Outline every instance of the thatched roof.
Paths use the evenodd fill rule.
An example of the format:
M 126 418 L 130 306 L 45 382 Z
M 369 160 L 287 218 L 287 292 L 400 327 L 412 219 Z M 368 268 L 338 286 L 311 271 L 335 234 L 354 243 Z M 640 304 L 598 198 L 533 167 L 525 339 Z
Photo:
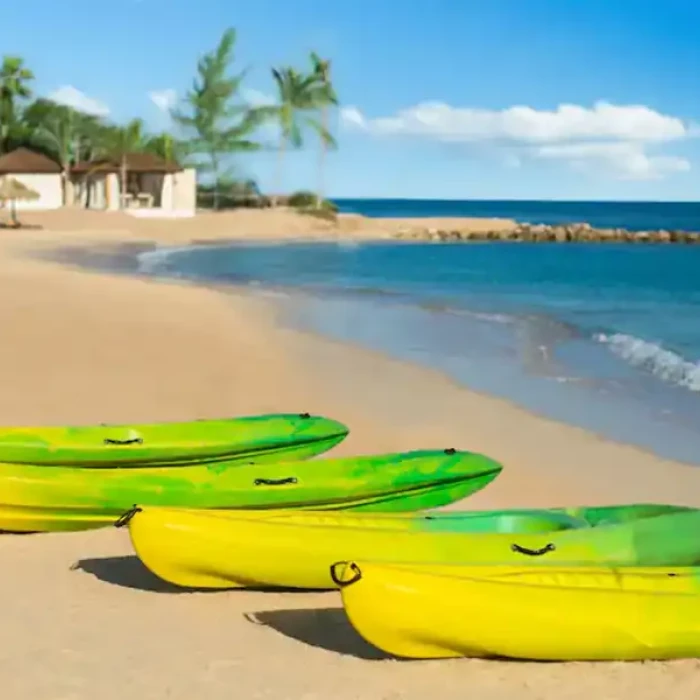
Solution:
M 172 161 L 168 162 L 153 153 L 128 153 L 126 157 L 126 167 L 129 172 L 144 173 L 170 173 L 182 171 L 182 167 Z M 119 173 L 121 166 L 119 159 L 110 158 L 78 163 L 71 168 L 71 172 L 80 174 L 93 173 Z
M 23 183 L 13 178 L 7 176 L 0 179 L 0 201 L 15 200 L 36 200 L 41 197 L 38 193 Z
M 1 156 L 0 157 L 0 174 L 60 174 L 62 170 L 61 166 L 50 158 L 38 152 L 22 147 Z

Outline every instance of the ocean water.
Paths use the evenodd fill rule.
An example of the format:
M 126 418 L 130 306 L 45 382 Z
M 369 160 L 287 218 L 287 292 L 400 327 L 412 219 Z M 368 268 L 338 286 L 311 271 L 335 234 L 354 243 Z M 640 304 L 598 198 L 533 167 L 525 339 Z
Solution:
M 470 388 L 509 399 L 544 416 L 585 427 L 609 438 L 641 446 L 664 456 L 700 464 L 700 246 L 560 245 L 518 243 L 424 244 L 392 242 L 380 243 L 203 246 L 141 254 L 141 271 L 150 274 L 247 285 L 275 291 L 289 324 L 356 343 L 441 370 Z
M 597 228 L 624 228 L 631 231 L 658 230 L 700 231 L 700 202 L 614 202 L 482 200 L 413 200 L 391 199 L 334 199 L 341 212 L 361 214 L 373 217 L 462 217 L 509 218 L 522 223 L 560 224 L 586 222 Z

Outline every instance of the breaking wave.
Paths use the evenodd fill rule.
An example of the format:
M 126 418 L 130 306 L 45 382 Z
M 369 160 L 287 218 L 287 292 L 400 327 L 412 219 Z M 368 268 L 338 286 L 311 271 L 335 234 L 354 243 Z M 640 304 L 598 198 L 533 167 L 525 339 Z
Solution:
M 606 334 L 601 332 L 595 336 L 595 340 L 608 346 L 611 351 L 632 365 L 650 372 L 661 379 L 690 390 L 700 392 L 700 363 L 687 360 L 680 355 L 657 344 L 630 335 L 619 333 Z

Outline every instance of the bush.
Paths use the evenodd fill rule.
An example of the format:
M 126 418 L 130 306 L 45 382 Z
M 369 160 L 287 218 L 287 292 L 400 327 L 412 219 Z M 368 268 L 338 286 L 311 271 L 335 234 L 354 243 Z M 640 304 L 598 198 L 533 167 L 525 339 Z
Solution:
M 301 211 L 313 210 L 317 212 L 322 211 L 328 214 L 337 214 L 338 208 L 334 203 L 327 199 L 322 200 L 320 208 L 317 204 L 317 197 L 315 193 L 307 190 L 291 194 L 287 200 L 287 205 Z
M 299 191 L 290 195 L 287 200 L 288 207 L 303 208 L 314 206 L 316 206 L 317 197 L 315 193 L 308 191 Z

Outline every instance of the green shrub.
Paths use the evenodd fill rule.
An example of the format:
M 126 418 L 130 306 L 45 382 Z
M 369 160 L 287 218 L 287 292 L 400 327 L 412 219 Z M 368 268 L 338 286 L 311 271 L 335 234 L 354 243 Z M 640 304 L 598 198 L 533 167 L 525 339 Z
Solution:
M 316 205 L 317 197 L 315 193 L 308 191 L 299 191 L 290 195 L 287 201 L 287 204 L 292 207 L 299 208 L 304 208 L 314 206 Z
M 317 195 L 309 191 L 300 191 L 290 195 L 287 201 L 287 205 L 295 208 L 301 211 L 313 210 L 316 212 L 324 212 L 327 214 L 336 214 L 338 210 L 337 205 L 330 201 L 323 199 L 320 208 L 317 203 Z

